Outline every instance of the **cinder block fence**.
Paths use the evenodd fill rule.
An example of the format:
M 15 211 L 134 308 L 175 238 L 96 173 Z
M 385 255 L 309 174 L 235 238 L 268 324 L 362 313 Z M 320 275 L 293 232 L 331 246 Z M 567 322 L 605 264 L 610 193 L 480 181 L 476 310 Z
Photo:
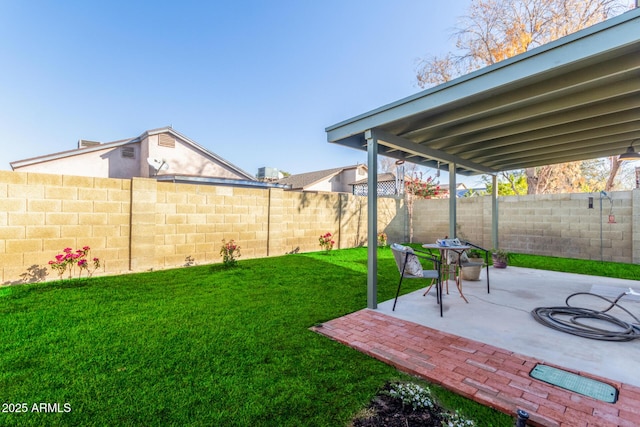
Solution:
M 321 234 L 332 232 L 338 248 L 367 245 L 367 198 L 345 194 L 289 192 L 278 189 L 253 189 L 218 186 L 165 183 L 143 178 L 125 180 L 4 171 L 0 171 L 0 284 L 11 284 L 33 279 L 31 272 L 45 268 L 49 271 L 48 280 L 58 276 L 48 269 L 48 262 L 66 247 L 76 249 L 90 245 L 92 253 L 103 261 L 103 267 L 95 274 L 117 274 L 176 267 L 186 264 L 188 257 L 199 264 L 221 262 L 219 252 L 223 240 L 235 240 L 241 247 L 242 259 L 320 250 L 318 239 Z M 612 193 L 615 224 L 607 223 L 611 207 L 608 198 L 603 201 L 604 212 L 601 218 L 597 193 L 593 209 L 587 208 L 589 194 L 526 196 L 499 198 L 500 246 L 510 251 L 581 258 L 633 262 L 640 260 L 640 235 L 634 235 L 634 224 L 640 222 L 640 196 L 634 191 Z M 491 205 L 489 197 L 458 199 L 458 233 L 488 248 L 491 241 Z M 448 233 L 448 200 L 417 200 L 414 209 L 414 242 L 432 242 Z M 381 197 L 378 204 L 378 229 L 387 233 L 390 242 L 406 242 L 409 234 L 407 210 L 403 200 Z

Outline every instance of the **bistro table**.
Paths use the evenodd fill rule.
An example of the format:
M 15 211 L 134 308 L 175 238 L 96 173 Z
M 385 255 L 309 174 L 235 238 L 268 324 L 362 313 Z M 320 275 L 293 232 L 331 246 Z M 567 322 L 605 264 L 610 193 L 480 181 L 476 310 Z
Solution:
M 462 289 L 461 274 L 457 273 L 461 266 L 461 257 L 465 250 L 471 249 L 471 246 L 467 245 L 445 245 L 437 243 L 433 244 L 423 244 L 422 247 L 426 249 L 436 249 L 440 251 L 441 261 L 443 265 L 450 266 L 447 251 L 451 251 L 457 254 L 456 264 L 454 266 L 454 279 L 460 295 L 467 304 L 469 302 L 464 295 Z M 449 276 L 447 276 L 447 294 L 448 292 L 448 284 Z

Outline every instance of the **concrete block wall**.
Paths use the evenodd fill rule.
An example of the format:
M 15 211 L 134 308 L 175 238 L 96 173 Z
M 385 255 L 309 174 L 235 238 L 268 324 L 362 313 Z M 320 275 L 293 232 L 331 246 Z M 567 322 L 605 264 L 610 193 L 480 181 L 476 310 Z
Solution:
M 405 202 L 403 198 L 386 197 L 378 199 L 378 223 L 377 227 L 379 231 L 387 233 L 388 244 L 395 243 L 407 242 L 408 238 L 408 217 Z M 367 198 L 360 198 L 365 204 L 364 218 L 366 222 L 366 208 Z M 364 238 L 366 240 L 366 232 Z
M 435 243 L 437 239 L 441 239 L 449 235 L 449 199 L 414 200 L 413 217 L 413 242 L 420 242 Z
M 249 258 L 267 256 L 268 220 L 269 192 L 264 190 L 187 184 L 164 183 L 153 180 L 144 180 L 147 185 L 155 188 L 153 215 L 148 216 L 152 221 L 153 235 L 153 258 L 148 260 L 150 264 L 133 269 L 158 267 L 163 268 L 185 265 L 188 257 L 198 264 L 221 262 L 220 251 L 223 239 L 227 242 L 234 239 L 240 246 L 241 258 Z M 137 227 L 133 217 L 141 213 L 132 212 L 133 230 Z M 132 243 L 138 240 L 132 237 Z M 134 177 L 134 182 L 140 180 Z
M 629 235 L 631 242 L 632 251 L 631 256 L 632 258 L 631 263 L 640 263 L 640 227 L 633 227 L 632 225 Z M 640 190 L 633 190 L 631 196 L 631 207 L 630 218 L 627 220 L 632 224 L 640 224 Z
M 514 252 L 587 259 L 621 262 L 633 262 L 633 217 L 632 192 L 612 192 L 613 205 L 607 198 L 602 200 L 602 217 L 600 209 L 600 198 L 598 193 L 587 193 L 540 195 L 503 197 L 499 198 L 499 241 L 502 248 Z M 615 223 L 608 223 L 610 211 L 615 217 Z M 588 207 L 588 198 L 593 196 L 593 208 Z
M 339 201 L 340 208 L 338 222 L 340 226 L 338 241 L 340 248 L 359 247 L 367 244 L 367 226 L 368 222 L 367 217 L 367 198 L 353 196 L 346 194 L 340 194 Z
M 316 251 L 320 250 L 318 238 L 328 232 L 332 234 L 336 248 L 346 247 L 343 241 L 346 236 L 340 235 L 340 224 L 342 204 L 341 193 L 319 193 L 285 192 L 281 190 L 282 194 L 282 227 L 277 235 L 273 229 L 269 234 L 281 242 L 280 246 L 275 246 L 269 248 L 270 255 L 281 255 L 288 253 Z
M 220 251 L 222 240 L 235 240 L 241 247 L 242 259 L 320 250 L 318 238 L 327 232 L 332 232 L 338 249 L 366 244 L 367 222 L 367 199 L 346 194 L 286 192 L 280 189 L 253 189 L 217 186 L 168 183 L 146 178 L 125 180 L 42 174 L 0 171 L 0 284 L 19 283 L 30 266 L 47 267 L 49 274 L 48 279 L 58 278 L 48 267 L 48 262 L 66 247 L 79 248 L 89 244 L 93 254 L 102 260 L 104 267 L 94 274 L 116 274 L 184 266 L 189 258 L 200 264 L 221 262 Z M 385 229 L 401 238 L 405 227 L 402 201 L 388 200 L 380 203 L 386 212 L 380 214 L 379 230 Z
M 66 247 L 77 249 L 87 245 L 92 248 L 92 255 L 102 259 L 103 268 L 95 274 L 113 274 L 183 266 L 189 256 L 198 264 L 222 262 L 219 252 L 223 239 L 236 241 L 241 247 L 242 259 L 321 250 L 317 240 L 323 233 L 332 232 L 337 249 L 367 245 L 367 198 L 335 193 L 304 193 L 270 189 L 254 189 L 201 185 L 166 183 L 147 178 L 115 179 L 0 171 L 0 284 L 18 283 L 38 269 L 46 268 L 49 272 L 48 280 L 58 276 L 48 269 L 48 262 Z M 589 259 L 638 263 L 640 258 L 640 225 L 640 190 L 628 192 L 612 192 L 613 205 L 605 198 L 601 217 L 598 194 L 571 194 L 499 197 L 499 239 L 501 248 L 516 252 Z M 458 199 L 457 235 L 491 249 L 491 197 Z M 449 199 L 415 200 L 414 211 L 414 242 L 432 242 L 449 234 Z M 407 242 L 409 233 L 408 216 L 404 200 L 393 198 L 378 198 L 378 230 L 387 232 L 389 242 Z M 594 209 L 588 209 L 588 196 L 594 197 Z M 617 222 L 607 223 L 611 208 Z
M 602 217 L 600 213 L 600 193 L 588 193 L 514 196 L 502 197 L 498 199 L 499 220 L 498 235 L 501 248 L 513 252 L 585 259 L 640 263 L 640 232 L 633 224 L 640 224 L 640 190 L 609 193 L 614 202 L 602 198 Z M 488 249 L 492 249 L 492 218 L 491 197 L 462 198 L 457 200 L 457 236 L 475 243 Z M 449 234 L 449 199 L 430 199 L 414 201 L 414 242 L 433 242 Z M 608 223 L 610 211 L 615 217 L 615 223 Z M 593 208 L 589 209 L 588 198 L 593 196 Z
M 459 238 L 473 243 L 487 249 L 491 249 L 491 201 L 490 197 L 475 197 L 471 198 L 462 198 L 458 199 L 457 213 L 458 219 L 457 221 L 458 225 L 457 229 Z
M 100 258 L 105 266 L 100 271 L 120 272 L 129 270 L 130 198 L 130 180 L 125 180 L 17 172 L 0 171 L 0 267 L 0 283 L 19 282 L 22 275 L 28 273 L 30 267 L 45 266 L 68 246 L 74 250 L 87 246 L 91 246 L 91 256 Z M 49 278 L 57 278 L 57 274 L 49 270 Z

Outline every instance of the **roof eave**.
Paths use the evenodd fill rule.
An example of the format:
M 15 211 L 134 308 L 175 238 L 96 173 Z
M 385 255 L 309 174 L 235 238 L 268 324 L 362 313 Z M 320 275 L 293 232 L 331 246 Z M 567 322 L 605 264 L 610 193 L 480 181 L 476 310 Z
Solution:
M 138 142 L 136 138 L 132 139 L 123 140 L 107 143 L 103 143 L 99 145 L 64 151 L 36 157 L 10 162 L 12 169 L 23 167 L 45 162 L 57 160 L 62 158 L 71 157 L 88 153 L 102 151 L 108 149 L 130 144 Z

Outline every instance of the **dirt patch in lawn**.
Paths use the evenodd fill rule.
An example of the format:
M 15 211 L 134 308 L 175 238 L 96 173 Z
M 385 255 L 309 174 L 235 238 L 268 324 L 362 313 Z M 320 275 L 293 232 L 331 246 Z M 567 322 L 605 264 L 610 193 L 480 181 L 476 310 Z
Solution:
M 388 383 L 381 392 L 376 395 L 367 408 L 359 412 L 352 421 L 351 426 L 354 427 L 429 427 L 433 426 L 437 427 L 446 426 L 447 424 L 443 419 L 441 414 L 444 410 L 435 404 L 432 408 L 418 408 L 414 409 L 411 405 L 403 404 L 402 400 L 389 395 L 390 386 Z

